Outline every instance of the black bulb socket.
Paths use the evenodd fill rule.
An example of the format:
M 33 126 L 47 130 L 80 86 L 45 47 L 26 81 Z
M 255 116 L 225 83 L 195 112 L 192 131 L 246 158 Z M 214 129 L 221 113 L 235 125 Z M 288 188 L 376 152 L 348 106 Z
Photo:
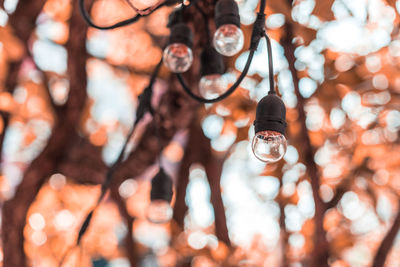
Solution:
M 237 3 L 233 0 L 219 0 L 216 5 L 215 10 L 215 19 L 216 27 L 218 28 L 223 25 L 228 24 L 233 24 L 237 26 L 238 27 L 240 27 L 240 22 L 239 9 Z
M 164 168 L 160 168 L 159 172 L 155 175 L 151 182 L 151 191 L 150 195 L 151 201 L 158 200 L 164 200 L 168 202 L 170 202 L 172 198 L 173 192 L 173 183 L 171 178 L 167 175 L 163 169 Z
M 272 92 L 266 96 L 261 99 L 257 105 L 256 112 L 256 119 L 254 122 L 255 129 L 255 133 L 263 131 L 275 131 L 285 135 L 286 125 L 287 125 L 286 120 L 286 108 L 282 100 L 276 94 Z
M 167 27 L 170 28 L 174 25 L 182 22 L 182 10 L 180 9 L 175 9 L 175 10 L 171 12 L 168 18 L 168 20 Z
M 202 51 L 200 59 L 201 61 L 201 76 L 203 77 L 208 75 L 217 74 L 223 74 L 225 70 L 225 64 L 224 66 L 223 56 L 216 51 L 214 47 L 208 46 Z
M 178 23 L 173 25 L 172 25 L 170 29 L 171 33 L 169 38 L 168 45 L 175 43 L 182 43 L 189 47 L 190 48 L 192 48 L 193 42 L 193 36 L 192 32 L 188 26 L 186 24 L 182 23 Z

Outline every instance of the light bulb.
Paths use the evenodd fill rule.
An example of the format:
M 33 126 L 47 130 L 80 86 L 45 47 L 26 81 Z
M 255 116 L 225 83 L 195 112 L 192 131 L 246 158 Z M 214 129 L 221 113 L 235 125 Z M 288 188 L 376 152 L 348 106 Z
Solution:
M 256 133 L 253 139 L 252 143 L 252 147 L 254 155 L 260 160 L 264 162 L 271 163 L 279 161 L 283 157 L 286 152 L 287 147 L 287 143 L 286 139 L 284 135 L 278 132 L 274 131 L 270 131 L 261 131 Z
M 169 202 L 165 200 L 157 199 L 151 201 L 147 209 L 147 219 L 151 222 L 157 224 L 161 224 L 166 223 L 171 220 L 173 213 L 172 207 L 171 207 Z
M 182 73 L 188 70 L 192 64 L 193 60 L 192 50 L 186 45 L 182 43 L 172 43 L 165 48 L 163 55 L 163 61 L 167 68 L 171 71 L 175 73 Z
M 227 84 L 226 80 L 222 75 L 218 74 L 212 74 L 204 76 L 200 79 L 199 86 L 199 91 L 201 95 L 205 98 L 210 99 L 215 98 L 219 96 L 224 93 L 227 89 Z
M 218 28 L 214 35 L 213 42 L 215 49 L 221 54 L 225 56 L 232 56 L 236 54 L 243 48 L 244 42 L 244 36 L 242 30 L 234 24 L 224 24 Z

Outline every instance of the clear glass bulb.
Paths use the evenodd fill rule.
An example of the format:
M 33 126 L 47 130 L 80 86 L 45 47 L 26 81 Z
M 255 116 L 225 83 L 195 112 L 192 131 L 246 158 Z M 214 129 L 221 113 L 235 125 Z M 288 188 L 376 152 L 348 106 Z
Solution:
M 215 49 L 221 54 L 225 56 L 232 56 L 236 54 L 243 48 L 244 42 L 244 36 L 242 30 L 234 24 L 227 24 L 220 26 L 217 30 L 214 35 L 213 42 Z
M 180 43 L 174 43 L 169 45 L 164 49 L 163 56 L 163 61 L 167 68 L 171 71 L 175 73 L 181 73 L 187 71 L 190 67 L 193 61 L 193 56 L 192 51 L 189 47 L 184 44 Z
M 227 84 L 226 80 L 222 75 L 218 74 L 213 74 L 204 76 L 200 79 L 199 86 L 199 93 L 205 98 L 210 99 L 215 98 L 219 96 L 224 93 L 227 89 Z
M 252 147 L 254 155 L 260 160 L 269 163 L 277 162 L 283 157 L 286 152 L 287 146 L 287 142 L 285 136 L 278 132 L 274 131 L 261 131 L 256 133 L 253 139 L 252 143 Z
M 172 208 L 169 202 L 164 200 L 152 200 L 150 204 L 147 209 L 147 218 L 150 222 L 158 224 L 166 223 L 171 220 L 173 213 L 173 212 Z

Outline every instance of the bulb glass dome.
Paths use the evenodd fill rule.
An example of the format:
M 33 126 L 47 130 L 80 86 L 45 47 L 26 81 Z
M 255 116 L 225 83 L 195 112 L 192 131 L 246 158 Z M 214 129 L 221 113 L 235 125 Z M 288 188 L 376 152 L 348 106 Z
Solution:
M 244 42 L 244 36 L 242 30 L 234 24 L 224 24 L 218 28 L 214 35 L 213 42 L 215 49 L 221 54 L 225 56 L 232 56 L 236 54 L 243 48 Z
M 215 98 L 219 96 L 224 93 L 227 89 L 227 84 L 226 80 L 222 75 L 218 74 L 213 74 L 204 76 L 200 79 L 199 86 L 199 91 L 202 97 L 209 99 Z
M 287 147 L 287 143 L 286 139 L 284 135 L 278 132 L 274 131 L 263 131 L 256 133 L 253 139 L 252 144 L 252 149 L 255 156 L 260 160 L 264 162 L 271 163 L 279 161 L 283 157 L 286 152 Z
M 171 220 L 173 213 L 172 207 L 171 206 L 169 202 L 165 200 L 160 200 L 156 199 L 158 200 L 152 200 L 150 204 L 147 209 L 147 218 L 150 222 L 158 224 L 166 223 Z
M 163 61 L 166 67 L 171 71 L 175 73 L 182 73 L 188 70 L 190 67 L 193 61 L 193 56 L 192 51 L 189 47 L 184 44 L 180 43 L 175 43 L 168 45 L 165 49 L 163 55 Z

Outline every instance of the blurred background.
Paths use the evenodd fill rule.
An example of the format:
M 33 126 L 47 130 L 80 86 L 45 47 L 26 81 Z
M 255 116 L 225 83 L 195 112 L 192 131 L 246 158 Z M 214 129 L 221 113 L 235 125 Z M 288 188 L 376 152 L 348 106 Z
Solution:
M 295 267 L 400 266 L 400 136 L 400 40 L 399 25 L 400 0 L 305 0 L 267 1 L 266 33 L 271 37 L 277 89 L 287 108 L 287 153 L 280 162 L 266 165 L 254 157 L 251 148 L 256 104 L 267 92 L 269 86 L 266 44 L 261 40 L 247 77 L 235 93 L 224 101 L 213 104 L 198 104 L 185 95 L 175 77 L 163 66 L 155 83 L 152 104 L 161 118 L 157 121 L 147 114 L 129 141 L 125 160 L 117 166 L 110 191 L 93 216 L 92 222 L 79 247 L 74 246 L 82 222 L 96 203 L 106 171 L 116 159 L 134 122 L 138 99 L 160 59 L 169 34 L 166 24 L 173 7 L 163 7 L 128 27 L 107 31 L 88 28 L 79 13 L 77 0 L 0 0 L 0 139 L 1 159 L 0 196 L 2 209 L 0 265 L 7 267 L 39 266 L 43 267 L 64 266 L 126 267 L 131 266 L 155 267 L 174 266 L 244 266 Z M 173 219 L 167 224 L 153 224 L 146 219 L 151 179 L 159 169 L 156 159 L 158 152 L 156 127 L 161 127 L 162 164 L 174 182 Z M 160 4 L 158 0 L 88 0 L 86 4 L 95 23 L 109 25 Z M 227 81 L 232 85 L 243 69 L 247 58 L 251 32 L 259 3 L 255 0 L 239 0 L 238 4 L 245 41 L 244 49 L 235 57 L 225 58 Z M 205 31 L 201 15 L 195 8 L 189 8 L 186 21 L 194 31 L 194 65 L 185 75 L 194 92 L 198 92 L 199 54 L 205 43 Z M 214 0 L 198 0 L 215 32 L 213 17 L 215 4 Z

